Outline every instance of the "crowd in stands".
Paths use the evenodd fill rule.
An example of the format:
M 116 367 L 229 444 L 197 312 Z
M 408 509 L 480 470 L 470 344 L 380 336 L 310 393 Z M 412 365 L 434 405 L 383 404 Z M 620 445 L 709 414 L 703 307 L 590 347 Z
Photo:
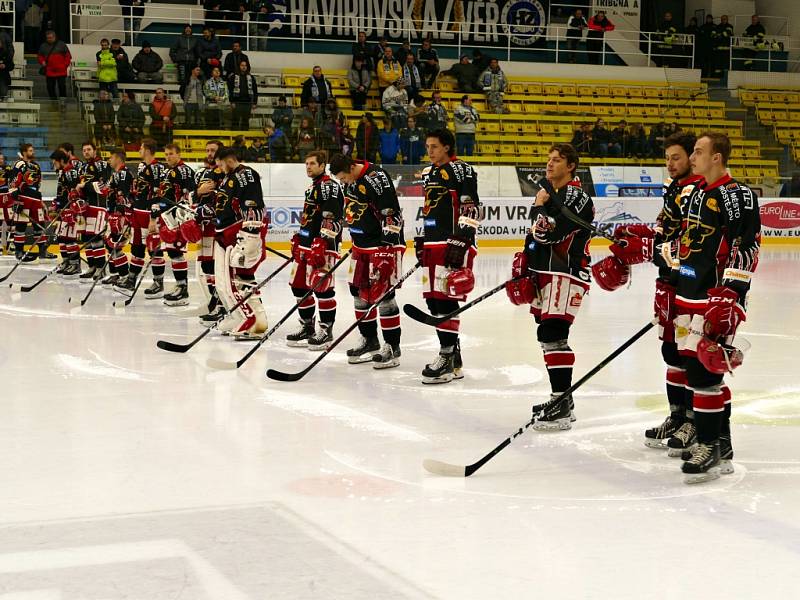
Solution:
M 584 123 L 574 132 L 571 142 L 581 156 L 621 158 L 659 158 L 663 156 L 664 148 L 664 140 L 672 134 L 682 130 L 677 123 L 669 123 L 661 122 L 653 125 L 649 133 L 645 131 L 644 125 L 640 123 L 628 124 L 627 120 L 622 120 L 612 129 L 608 128 L 604 119 L 598 118 L 594 124 Z

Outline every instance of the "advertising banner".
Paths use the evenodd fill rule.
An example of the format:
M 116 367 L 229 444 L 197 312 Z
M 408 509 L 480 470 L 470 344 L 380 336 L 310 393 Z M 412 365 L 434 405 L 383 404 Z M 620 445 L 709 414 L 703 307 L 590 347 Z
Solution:
M 621 196 L 630 197 L 636 197 L 661 196 L 664 178 L 666 177 L 665 170 L 661 167 L 615 166 L 590 166 L 594 185 L 595 196 L 617 197 Z
M 796 199 L 782 198 L 773 199 L 761 198 L 759 202 L 762 230 L 762 240 L 776 239 L 800 240 L 800 200 Z

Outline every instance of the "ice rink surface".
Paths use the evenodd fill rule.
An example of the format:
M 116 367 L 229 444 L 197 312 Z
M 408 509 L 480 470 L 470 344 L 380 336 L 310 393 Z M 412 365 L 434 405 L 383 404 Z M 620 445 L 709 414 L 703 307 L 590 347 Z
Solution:
M 332 599 L 659 598 L 797 598 L 800 531 L 800 382 L 797 350 L 800 337 L 800 248 L 770 246 L 763 250 L 742 335 L 753 344 L 744 364 L 729 381 L 733 391 L 735 473 L 704 485 L 684 485 L 677 460 L 642 445 L 643 429 L 662 422 L 666 407 L 659 343 L 654 330 L 575 394 L 577 421 L 569 433 L 527 433 L 470 479 L 439 478 L 422 471 L 421 460 L 429 457 L 462 464 L 473 462 L 528 420 L 530 404 L 546 400 L 549 389 L 532 317 L 500 294 L 462 315 L 462 336 L 466 379 L 442 386 L 421 386 L 418 374 L 438 349 L 433 330 L 403 317 L 402 366 L 385 372 L 347 363 L 344 354 L 355 334 L 298 384 L 266 380 L 265 369 L 300 370 L 317 355 L 282 343 L 296 322 L 287 323 L 239 372 L 211 372 L 204 363 L 210 356 L 234 361 L 251 346 L 211 335 L 183 356 L 156 349 L 158 338 L 185 343 L 203 330 L 195 323 L 200 289 L 192 282 L 193 307 L 172 310 L 140 297 L 127 310 L 110 307 L 116 293 L 98 289 L 82 309 L 73 306 L 88 287 L 49 281 L 27 295 L 5 284 L 0 292 L 0 600 Z M 654 268 L 638 266 L 630 288 L 607 294 L 594 285 L 571 332 L 578 378 L 646 323 L 651 315 Z M 512 250 L 483 250 L 476 264 L 476 295 L 507 278 Z M 272 323 L 292 306 L 286 270 L 265 288 L 263 298 Z M 337 334 L 354 320 L 351 297 L 339 275 Z M 398 301 L 424 307 L 418 277 L 404 285 Z M 20 268 L 10 281 L 32 283 L 51 265 Z M 261 277 L 277 267 L 281 259 L 269 258 L 259 271 Z M 13 259 L 1 258 L 0 273 L 6 273 Z

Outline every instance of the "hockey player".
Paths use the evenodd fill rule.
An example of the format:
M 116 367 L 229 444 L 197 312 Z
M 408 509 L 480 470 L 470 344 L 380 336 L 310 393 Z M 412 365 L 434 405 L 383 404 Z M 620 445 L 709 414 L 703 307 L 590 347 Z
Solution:
M 330 171 L 345 187 L 345 218 L 353 244 L 349 274 L 349 287 L 354 300 L 356 318 L 366 317 L 359 324 L 360 340 L 357 346 L 346 351 L 349 364 L 372 362 L 375 370 L 399 366 L 401 333 L 399 308 L 393 292 L 381 301 L 376 310 L 364 312 L 386 293 L 389 287 L 397 283 L 402 266 L 402 258 L 405 251 L 402 213 L 393 183 L 386 171 L 366 161 L 358 161 L 337 153 L 331 160 Z M 376 321 L 379 315 L 384 344 L 382 348 L 378 340 Z
M 164 149 L 166 162 L 169 169 L 159 186 L 156 199 L 159 209 L 153 213 L 158 215 L 160 226 L 164 224 L 164 217 L 166 213 L 179 211 L 182 206 L 188 207 L 191 202 L 190 197 L 195 189 L 195 173 L 181 158 L 179 146 L 173 144 L 167 144 Z M 186 256 L 186 243 L 178 231 L 173 231 L 170 239 L 162 239 L 161 253 L 166 252 L 170 258 L 172 270 L 176 281 L 176 287 L 164 296 L 164 304 L 168 306 L 185 306 L 189 304 L 188 281 L 188 264 Z M 160 229 L 166 234 L 169 229 Z
M 139 153 L 141 159 L 134 182 L 134 200 L 132 222 L 131 256 L 129 274 L 116 285 L 115 289 L 124 293 L 131 293 L 144 266 L 145 250 L 150 254 L 153 277 L 153 284 L 144 291 L 145 299 L 157 299 L 163 297 L 163 278 L 165 263 L 160 248 L 161 243 L 156 226 L 156 221 L 151 215 L 152 209 L 158 211 L 158 206 L 155 200 L 156 191 L 166 175 L 166 167 L 155 159 L 157 144 L 152 138 L 144 138 L 141 143 Z
M 216 193 L 216 230 L 214 262 L 217 292 L 229 315 L 217 326 L 219 331 L 232 335 L 237 339 L 251 339 L 260 337 L 267 329 L 267 318 L 258 291 L 250 296 L 248 301 L 231 313 L 233 307 L 243 299 L 255 286 L 255 272 L 265 255 L 264 244 L 267 228 L 260 177 L 252 168 L 240 163 L 235 149 L 227 148 L 218 153 L 225 175 Z
M 54 169 L 58 174 L 56 195 L 54 201 L 56 210 L 60 212 L 60 220 L 57 226 L 57 239 L 62 260 L 56 272 L 64 278 L 71 279 L 79 276 L 81 272 L 81 264 L 78 241 L 79 234 L 78 229 L 77 217 L 72 205 L 78 201 L 79 195 L 76 188 L 80 181 L 80 175 L 76 166 L 67 154 L 61 150 L 56 150 L 50 156 Z
M 14 225 L 14 201 L 9 192 L 9 187 L 12 176 L 13 166 L 8 164 L 4 155 L 0 152 L 0 252 L 6 254 L 10 252 L 12 232 Z
M 339 258 L 338 250 L 341 239 L 344 198 L 341 186 L 326 173 L 327 153 L 316 149 L 307 154 L 305 159 L 306 173 L 312 183 L 306 191 L 299 232 L 292 238 L 292 255 L 295 262 L 290 280 L 290 287 L 295 297 L 299 299 L 316 286 L 314 293 L 304 300 L 299 307 L 300 327 L 298 331 L 287 336 L 286 341 L 289 346 L 307 346 L 309 350 L 324 350 L 333 339 L 332 332 L 336 314 L 335 283 L 333 276 L 326 278 L 324 284 L 320 281 Z M 320 330 L 315 329 L 315 303 L 318 307 Z
M 132 222 L 132 211 L 131 188 L 133 184 L 134 177 L 131 171 L 126 166 L 127 156 L 124 151 L 114 151 L 109 158 L 109 165 L 112 171 L 108 184 L 110 192 L 108 196 L 108 208 L 109 234 L 106 240 L 106 245 L 111 253 L 110 260 L 111 274 L 101 281 L 101 285 L 115 285 L 127 277 L 129 270 L 128 259 L 122 247 L 131 234 Z
M 513 304 L 529 304 L 537 326 L 537 338 L 542 348 L 553 400 L 558 397 L 571 386 L 575 357 L 568 340 L 571 326 L 579 310 L 590 283 L 588 246 L 591 236 L 589 232 L 564 216 L 561 207 L 590 222 L 594 219 L 594 208 L 592 200 L 582 189 L 575 175 L 579 160 L 577 152 L 571 144 L 555 144 L 550 148 L 546 170 L 546 177 L 556 197 L 551 197 L 543 187 L 537 194 L 531 212 L 532 229 L 526 238 L 524 251 L 515 254 L 511 277 L 531 276 L 509 284 L 506 289 Z M 533 428 L 541 431 L 571 429 L 574 403 L 570 394 L 557 402 L 535 421 Z
M 206 157 L 203 167 L 197 170 L 195 174 L 196 190 L 193 196 L 193 207 L 196 212 L 198 223 L 202 230 L 202 236 L 197 260 L 199 267 L 198 278 L 207 301 L 207 313 L 200 316 L 201 323 L 205 326 L 210 326 L 224 316 L 224 308 L 219 301 L 216 291 L 214 273 L 215 200 L 215 191 L 224 176 L 220 163 L 216 158 L 217 154 L 225 147 L 220 140 L 209 140 L 205 147 Z
M 16 205 L 14 209 L 15 216 L 14 223 L 15 232 L 14 241 L 16 258 L 25 262 L 31 262 L 39 258 L 56 258 L 47 251 L 47 237 L 44 231 L 47 224 L 46 219 L 46 208 L 42 200 L 41 187 L 41 181 L 42 177 L 40 165 L 35 160 L 35 150 L 32 144 L 24 143 L 20 145 L 19 158 L 13 167 L 9 193 Z M 34 226 L 38 253 L 29 252 L 26 257 L 24 247 L 27 228 L 31 222 Z
M 457 309 L 459 304 L 474 287 L 473 262 L 477 252 L 475 239 L 480 220 L 480 203 L 478 195 L 477 174 L 472 166 L 456 157 L 454 136 L 448 129 L 436 129 L 426 135 L 426 150 L 433 164 L 422 171 L 426 199 L 422 211 L 424 222 L 424 247 L 416 250 L 426 272 L 423 282 L 427 282 L 427 289 L 422 293 L 433 316 L 445 315 Z M 428 384 L 446 383 L 463 377 L 459 335 L 460 319 L 454 318 L 440 324 L 437 328 L 440 349 L 437 358 L 422 371 L 422 382 Z
M 111 174 L 110 167 L 106 161 L 98 157 L 95 145 L 91 141 L 87 141 L 82 144 L 82 152 L 84 160 L 83 167 L 80 173 L 80 181 L 75 189 L 81 194 L 84 200 L 75 202 L 75 211 L 78 216 L 80 240 L 86 245 L 86 254 L 89 270 L 80 276 L 81 281 L 89 281 L 102 277 L 105 271 L 106 255 L 104 240 L 102 235 L 106 228 L 108 215 L 106 198 L 108 194 L 107 182 Z
M 699 136 L 690 159 L 694 173 L 706 180 L 693 189 L 686 202 L 686 226 L 681 238 L 679 253 L 680 264 L 676 295 L 678 315 L 675 321 L 676 342 L 679 352 L 684 355 L 688 389 L 693 390 L 693 405 L 697 442 L 684 456 L 683 471 L 689 484 L 718 478 L 721 472 L 731 472 L 732 447 L 730 435 L 731 398 L 722 388 L 724 372 L 738 366 L 740 359 L 734 362 L 735 352 L 729 348 L 739 324 L 746 319 L 746 299 L 757 263 L 760 243 L 760 216 L 757 198 L 752 190 L 734 180 L 725 170 L 732 150 L 727 135 L 710 131 Z

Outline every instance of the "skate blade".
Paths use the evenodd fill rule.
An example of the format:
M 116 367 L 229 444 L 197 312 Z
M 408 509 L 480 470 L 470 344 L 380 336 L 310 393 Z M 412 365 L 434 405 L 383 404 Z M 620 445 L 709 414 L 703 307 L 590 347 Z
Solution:
M 158 294 L 160 295 L 146 295 L 144 296 L 145 300 L 154 300 L 161 299 L 163 298 L 163 294 Z
M 307 347 L 308 345 L 307 340 L 302 340 L 304 341 L 286 341 L 286 345 L 289 347 L 297 347 L 295 348 L 303 347 Z
M 373 360 L 373 356 L 375 356 L 379 353 L 375 352 L 377 353 L 367 355 L 363 355 L 355 357 L 348 357 L 348 364 L 360 364 L 374 361 Z
M 424 377 L 423 375 L 421 382 L 424 384 L 441 384 L 451 382 L 454 378 L 454 374 L 450 373 L 440 377 Z
M 460 368 L 454 368 L 453 375 L 453 379 L 456 380 L 460 380 L 464 378 L 464 374 L 462 369 Z
M 570 422 L 575 422 L 577 421 L 577 417 L 575 415 L 574 411 L 571 410 L 570 413 Z
M 734 466 L 732 461 L 723 459 L 720 463 L 720 473 L 723 475 L 733 474 L 735 471 Z
M 645 438 L 644 443 L 645 446 L 652 449 L 663 450 L 667 449 L 667 446 L 665 442 L 665 439 Z
M 667 454 L 669 457 L 676 458 L 680 458 L 682 457 L 682 453 L 688 449 L 688 447 L 686 448 L 669 448 L 668 446 L 668 450 Z
M 691 484 L 702 483 L 715 480 L 719 478 L 721 474 L 721 470 L 719 466 L 710 468 L 710 469 L 704 473 L 690 474 L 685 474 L 684 482 L 687 484 Z
M 326 343 L 321 345 L 307 345 L 307 349 L 312 352 L 319 352 L 327 350 L 330 345 L 330 341 Z
M 164 301 L 164 305 L 170 307 L 182 307 L 187 306 L 191 303 L 188 300 L 184 301 L 172 302 Z
M 399 360 L 395 359 L 385 362 L 375 362 L 373 365 L 373 369 L 379 370 L 397 367 L 400 365 Z
M 568 416 L 567 418 L 558 419 L 554 421 L 537 421 L 532 426 L 534 430 L 544 432 L 551 432 L 562 431 L 571 429 L 571 422 Z

